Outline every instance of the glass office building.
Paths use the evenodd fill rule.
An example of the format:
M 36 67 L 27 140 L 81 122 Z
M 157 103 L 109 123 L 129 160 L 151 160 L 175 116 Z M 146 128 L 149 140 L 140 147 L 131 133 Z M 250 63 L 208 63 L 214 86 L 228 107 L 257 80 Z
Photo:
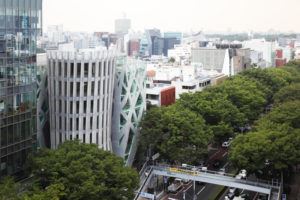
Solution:
M 42 0 L 0 0 L 0 177 L 7 175 L 12 175 L 21 176 L 24 168 L 24 164 L 29 153 L 33 151 L 36 147 L 36 92 L 37 88 L 36 77 L 36 46 L 37 36 L 41 34 L 42 24 Z

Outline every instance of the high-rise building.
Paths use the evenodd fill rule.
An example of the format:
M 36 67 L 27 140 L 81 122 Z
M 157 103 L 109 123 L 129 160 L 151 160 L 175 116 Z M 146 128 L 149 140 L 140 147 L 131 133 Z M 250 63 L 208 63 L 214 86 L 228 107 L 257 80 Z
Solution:
M 168 56 L 168 50 L 173 49 L 174 49 L 175 45 L 180 44 L 180 40 L 179 40 L 176 38 L 164 38 L 164 45 L 163 52 L 164 56 Z
M 131 27 L 131 20 L 124 17 L 125 18 L 120 19 L 116 19 L 115 22 L 115 33 L 118 35 L 123 35 L 127 34 L 129 30 Z
M 182 33 L 180 32 L 165 32 L 164 34 L 164 38 L 176 38 L 181 44 L 182 38 Z
M 139 132 L 138 126 L 144 112 L 146 108 L 146 90 L 145 86 L 146 76 L 146 64 L 141 61 L 124 57 L 117 58 L 115 87 L 114 94 L 113 119 L 112 136 L 113 152 L 123 158 L 126 164 L 127 165 L 131 165 L 134 159 L 135 154 L 137 149 L 137 140 Z
M 11 175 L 22 176 L 25 162 L 29 153 L 36 149 L 37 144 L 36 140 L 37 136 L 36 113 L 37 113 L 36 106 L 36 50 L 37 36 L 41 34 L 42 24 L 42 0 L 0 0 L 0 142 L 0 176 Z
M 159 37 L 155 37 L 153 38 L 152 51 L 152 55 L 162 55 L 164 51 L 164 38 Z
M 110 151 L 112 150 L 111 139 L 111 135 L 112 107 L 115 75 L 115 67 L 117 55 L 115 50 L 107 50 L 103 47 L 102 49 L 91 49 L 68 51 L 53 51 L 48 53 L 49 78 L 50 116 L 51 148 L 57 148 L 57 146 L 67 140 L 79 139 L 84 143 L 92 143 L 97 144 L 99 148 Z

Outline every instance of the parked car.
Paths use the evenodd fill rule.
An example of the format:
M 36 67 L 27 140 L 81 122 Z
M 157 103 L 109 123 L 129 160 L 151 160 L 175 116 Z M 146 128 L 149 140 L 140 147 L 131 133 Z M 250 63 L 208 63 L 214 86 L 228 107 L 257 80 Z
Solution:
M 224 171 L 226 171 L 225 168 L 220 168 L 218 172 L 218 174 L 223 175 L 225 175 L 226 172 Z
M 222 143 L 222 147 L 227 148 L 230 146 L 230 141 L 226 141 Z
M 239 175 L 240 175 L 242 179 L 246 179 L 247 175 L 247 171 L 245 169 L 241 169 L 243 170 L 240 170 Z

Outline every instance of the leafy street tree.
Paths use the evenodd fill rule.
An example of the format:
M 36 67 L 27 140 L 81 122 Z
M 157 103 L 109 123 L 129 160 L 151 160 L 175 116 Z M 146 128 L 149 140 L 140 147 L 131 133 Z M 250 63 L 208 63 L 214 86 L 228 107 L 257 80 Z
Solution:
M 271 96 L 278 91 L 280 89 L 285 86 L 291 81 L 291 74 L 283 69 L 274 68 L 264 69 L 257 68 L 259 69 L 253 69 L 247 70 L 241 73 L 241 75 L 257 81 L 261 83 L 267 90 L 269 99 L 273 97 Z
M 288 102 L 286 101 L 300 100 L 300 83 L 295 83 L 297 84 L 292 84 L 282 88 L 280 91 L 275 94 L 274 98 L 274 102 L 278 104 L 279 103 Z
M 177 104 L 172 106 L 159 108 L 154 108 L 147 112 L 147 114 L 141 123 L 141 139 L 140 146 L 145 148 L 144 150 L 151 148 L 152 151 L 160 153 L 163 159 L 173 162 L 177 162 L 182 163 L 184 162 L 193 163 L 200 160 L 206 154 L 208 145 L 212 137 L 211 130 L 205 124 L 205 122 L 202 117 Z
M 0 200 L 18 200 L 20 199 L 17 194 L 18 190 L 18 184 L 15 184 L 14 179 L 10 177 L 7 177 L 0 181 Z
M 296 101 L 291 101 L 283 103 L 276 107 L 269 113 L 259 120 L 257 123 L 256 129 L 259 130 L 271 130 L 277 127 L 276 125 L 281 125 L 286 124 L 291 129 L 299 129 L 300 127 L 300 100 Z
M 257 122 L 257 126 L 255 128 L 255 132 L 244 135 L 238 136 L 234 141 L 230 151 L 230 159 L 238 168 L 245 168 L 253 172 L 269 168 L 273 170 L 281 170 L 288 169 L 289 167 L 300 163 L 300 101 L 291 101 L 281 104 L 276 107 L 269 113 L 263 117 Z M 266 159 L 270 161 L 270 165 L 265 164 Z
M 266 91 L 260 83 L 252 80 L 248 78 L 241 76 L 236 76 L 227 80 L 222 84 L 220 86 L 209 89 L 209 91 L 214 92 L 220 93 L 228 98 L 232 103 L 234 105 L 238 108 L 240 112 L 244 114 L 247 120 L 250 121 L 256 120 L 260 114 L 263 110 L 267 102 L 267 95 Z
M 132 199 L 134 195 L 134 191 L 138 184 L 138 174 L 133 170 L 124 166 L 122 159 L 117 157 L 109 152 L 98 149 L 97 145 L 82 144 L 78 141 L 68 141 L 63 144 L 56 150 L 51 150 L 43 149 L 35 156 L 31 164 L 34 175 L 39 178 L 41 187 L 46 188 L 46 193 L 33 195 L 33 199 L 37 199 L 42 195 L 51 195 L 53 192 L 61 196 L 60 199 L 72 199 L 76 200 L 87 199 L 93 200 L 100 199 L 107 200 L 116 199 L 114 200 Z
M 45 190 L 43 190 L 36 188 L 34 190 L 27 193 L 23 195 L 22 200 L 56 200 L 65 199 L 66 197 L 65 189 L 64 185 L 60 184 L 53 184 L 45 188 Z
M 194 94 L 187 93 L 182 95 L 178 103 L 196 113 L 204 118 L 206 122 L 210 127 L 213 132 L 215 142 L 216 141 L 222 141 L 232 135 L 234 131 L 234 127 L 238 127 L 244 125 L 246 120 L 245 117 L 232 102 L 228 100 L 227 96 L 221 93 L 214 93 L 216 92 L 206 90 L 202 92 L 198 92 Z

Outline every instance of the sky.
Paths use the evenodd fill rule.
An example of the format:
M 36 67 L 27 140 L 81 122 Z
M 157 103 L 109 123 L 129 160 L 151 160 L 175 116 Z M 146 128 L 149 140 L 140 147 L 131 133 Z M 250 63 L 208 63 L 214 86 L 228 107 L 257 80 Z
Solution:
M 114 19 L 121 18 L 125 15 L 132 21 L 132 29 L 137 30 L 143 30 L 146 28 L 158 28 L 164 31 L 197 31 L 201 30 L 206 31 L 265 31 L 272 29 L 287 32 L 300 32 L 300 0 L 44 0 L 43 9 L 43 22 L 45 32 L 49 25 L 55 25 L 62 24 L 65 31 L 82 31 L 86 32 L 103 31 L 114 32 Z

